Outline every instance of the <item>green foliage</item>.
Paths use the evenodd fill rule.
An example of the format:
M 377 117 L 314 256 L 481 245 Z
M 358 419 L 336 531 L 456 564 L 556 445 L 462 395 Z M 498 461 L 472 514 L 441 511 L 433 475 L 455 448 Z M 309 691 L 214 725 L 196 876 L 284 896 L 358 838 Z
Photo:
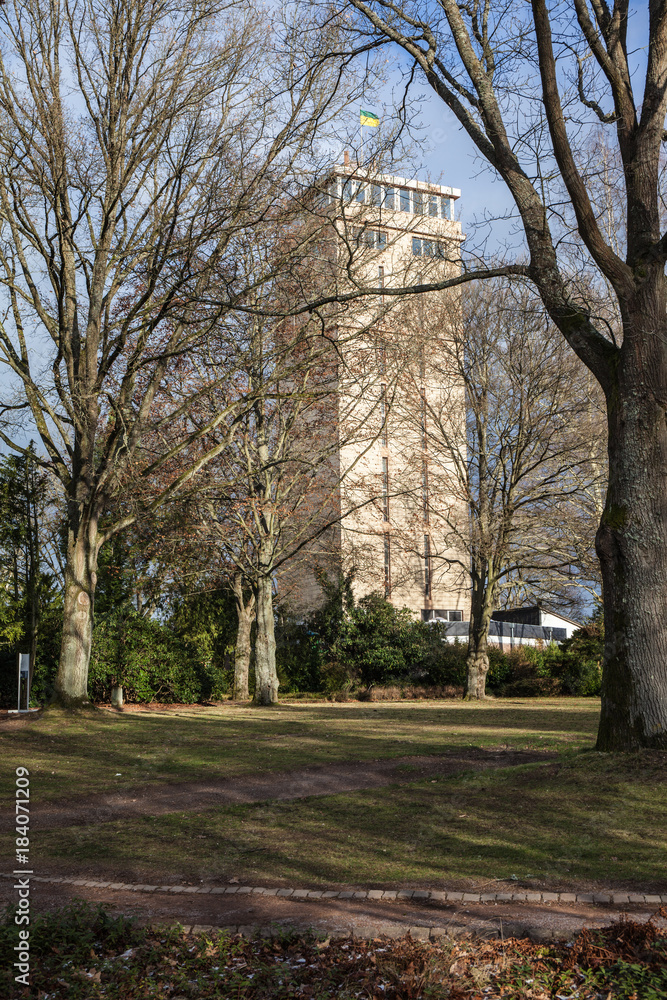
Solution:
M 44 996 L 43 989 L 53 988 L 62 975 L 70 977 L 74 969 L 86 969 L 103 961 L 108 955 L 121 953 L 142 944 L 146 937 L 146 930 L 137 926 L 133 918 L 111 915 L 100 906 L 93 907 L 86 903 L 75 902 L 54 913 L 37 913 L 30 917 L 30 979 L 34 995 Z M 14 922 L 15 906 L 9 905 L 0 920 L 0 996 L 17 996 L 13 965 L 16 960 L 15 947 L 18 941 L 18 928 Z M 69 996 L 89 996 L 90 982 L 82 979 L 81 972 L 76 972 L 71 981 Z
M 356 607 L 350 609 L 344 619 L 332 651 L 336 660 L 345 663 L 352 675 L 358 677 L 362 685 L 368 688 L 374 685 L 393 683 L 407 675 L 411 665 L 420 659 L 421 648 L 419 632 L 416 628 L 412 613 L 407 609 L 397 609 L 379 594 L 372 594 L 361 599 Z
M 43 558 L 42 520 L 51 501 L 46 476 L 38 467 L 32 443 L 24 456 L 0 456 L 0 706 L 16 708 L 17 691 L 17 653 L 30 651 L 33 643 L 39 644 L 42 631 L 40 623 L 59 599 L 52 574 L 45 572 Z M 33 695 L 37 695 L 33 680 Z M 35 696 L 30 701 L 35 704 Z
M 226 685 L 222 670 L 206 658 L 205 652 L 192 641 L 178 634 L 171 625 L 143 617 L 129 604 L 97 618 L 94 631 L 89 676 L 89 694 L 93 700 L 109 700 L 112 685 L 122 684 L 127 699 L 136 702 L 149 702 L 154 700 L 190 703 L 221 696 Z
M 288 692 L 323 691 L 330 694 L 360 688 L 419 684 L 431 687 L 461 687 L 465 685 L 467 643 L 446 641 L 446 624 L 416 622 L 410 610 L 396 608 L 379 594 L 372 594 L 355 603 L 352 596 L 350 577 L 331 580 L 321 571 L 318 578 L 326 598 L 324 604 L 305 623 L 280 613 L 277 634 L 281 690 Z M 508 652 L 491 643 L 488 650 L 490 666 L 487 682 L 488 693 L 510 697 L 556 696 L 562 694 L 578 696 L 599 695 L 603 638 L 601 621 L 596 619 L 578 631 L 565 644 L 520 645 Z
M 125 604 L 129 603 L 135 590 L 134 569 L 130 554 L 130 547 L 124 534 L 116 534 L 100 548 L 98 557 L 97 570 L 97 581 L 95 591 L 95 614 L 103 615 Z
M 276 663 L 281 692 L 289 694 L 300 692 L 318 692 L 326 689 L 325 670 L 323 673 L 322 649 L 309 623 L 291 616 L 288 610 L 278 607 L 276 611 Z
M 281 673 L 281 689 L 286 692 L 303 691 L 323 691 L 331 693 L 360 686 L 366 689 L 379 685 L 419 682 L 434 685 L 462 685 L 465 675 L 465 650 L 460 644 L 443 642 L 443 626 L 416 621 L 410 609 L 398 609 L 379 594 L 368 595 L 355 604 L 352 592 L 352 574 L 331 579 L 321 569 L 316 575 L 325 597 L 324 603 L 304 622 L 279 613 L 277 631 L 277 659 Z
M 590 622 L 577 631 L 562 645 L 561 678 L 563 693 L 581 696 L 599 695 L 601 686 L 602 664 L 604 644 L 604 627 L 601 613 L 597 613 Z
M 489 645 L 490 670 L 487 679 L 487 690 L 500 696 L 513 697 L 554 696 L 564 694 L 580 697 L 598 696 L 600 692 L 602 659 L 604 638 L 601 619 L 597 617 L 575 632 L 572 637 L 560 645 L 550 644 L 535 646 L 517 646 L 509 652 L 503 652 L 495 645 Z
M 184 594 L 172 598 L 168 620 L 170 629 L 185 642 L 196 645 L 204 657 L 221 674 L 230 670 L 228 662 L 236 639 L 237 619 L 234 598 L 230 588 L 218 586 L 195 594 Z M 225 691 L 231 683 L 231 673 L 225 680 Z

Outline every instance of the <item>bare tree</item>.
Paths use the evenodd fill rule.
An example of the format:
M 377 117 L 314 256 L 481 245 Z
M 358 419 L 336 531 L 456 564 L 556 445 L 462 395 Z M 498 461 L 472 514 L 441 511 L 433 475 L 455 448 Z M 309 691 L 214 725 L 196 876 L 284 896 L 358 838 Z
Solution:
M 419 380 L 415 380 L 401 416 L 404 424 L 417 430 L 420 448 L 411 465 L 421 460 L 423 468 L 422 492 L 414 506 L 420 521 L 439 527 L 432 537 L 444 540 L 439 552 L 432 543 L 431 560 L 435 569 L 455 564 L 472 584 L 467 669 L 467 698 L 483 699 L 489 666 L 488 640 L 491 617 L 505 590 L 539 590 L 571 571 L 573 554 L 561 508 L 567 504 L 570 510 L 597 484 L 590 477 L 587 441 L 582 437 L 580 419 L 588 415 L 582 389 L 588 374 L 546 318 L 540 302 L 524 288 L 511 289 L 505 282 L 467 285 L 461 300 L 431 298 L 427 311 L 410 307 L 405 312 L 405 332 L 412 351 L 429 356 L 430 378 L 439 391 L 425 392 Z
M 398 46 L 408 57 L 409 72 L 427 83 L 458 120 L 478 150 L 512 194 L 528 247 L 523 272 L 536 286 L 552 321 L 601 385 L 607 402 L 609 483 L 596 541 L 604 582 L 605 650 L 598 749 L 607 750 L 667 746 L 667 628 L 662 611 L 667 599 L 667 493 L 665 489 L 667 382 L 667 241 L 661 229 L 661 145 L 665 137 L 667 50 L 667 20 L 665 2 L 650 3 L 643 44 L 634 32 L 631 45 L 641 47 L 646 59 L 637 63 L 629 49 L 628 0 L 606 3 L 575 0 L 572 5 L 550 11 L 545 0 L 531 0 L 531 7 L 515 2 L 439 0 L 435 6 L 386 0 L 351 0 L 345 5 L 361 37 Z M 600 123 L 618 151 L 624 197 L 624 226 L 610 238 L 596 211 L 593 189 L 600 179 L 589 174 L 587 137 Z M 579 293 L 577 278 L 569 270 L 564 237 L 569 227 L 578 234 L 589 266 L 609 283 L 618 307 L 623 339 L 612 336 L 606 322 Z
M 343 365 L 335 346 L 317 335 L 318 322 L 302 323 L 302 332 L 295 341 L 292 322 L 277 324 L 252 315 L 247 322 L 251 347 L 247 377 L 253 393 L 253 406 L 237 420 L 218 459 L 208 465 L 198 482 L 197 506 L 201 512 L 200 530 L 210 546 L 225 552 L 225 558 L 237 568 L 232 580 L 239 614 L 240 653 L 235 688 L 247 696 L 246 632 L 253 603 L 257 625 L 255 644 L 255 701 L 265 705 L 277 701 L 278 683 L 275 660 L 274 591 L 281 570 L 302 560 L 324 555 L 326 546 L 319 544 L 350 510 L 341 494 L 341 483 L 354 477 L 354 468 L 381 429 L 371 416 L 380 404 L 373 394 L 361 410 L 358 402 L 375 373 L 367 367 L 353 372 Z M 340 393 L 341 378 L 355 379 L 356 392 L 345 396 Z M 354 453 L 347 466 L 339 460 L 347 442 L 354 441 Z M 289 353 L 276 358 L 276 345 L 286 340 L 291 346 Z M 354 505 L 371 502 L 372 497 L 359 497 L 360 485 L 358 481 Z M 248 588 L 253 595 L 248 602 L 244 595 Z M 349 362 L 351 348 L 348 342 L 346 353 Z
M 115 519 L 103 519 L 124 484 L 145 474 L 151 482 L 151 510 L 177 491 L 198 466 L 179 470 L 161 493 L 153 490 L 157 472 L 228 415 L 216 411 L 205 428 L 187 420 L 193 400 L 206 398 L 230 371 L 209 369 L 205 382 L 190 383 L 156 411 L 156 396 L 175 380 L 179 361 L 196 347 L 258 280 L 240 272 L 236 243 L 249 229 L 289 224 L 295 210 L 283 197 L 294 178 L 296 164 L 311 156 L 314 125 L 324 129 L 334 115 L 339 71 L 329 69 L 331 38 L 324 29 L 313 39 L 308 62 L 294 47 L 295 35 L 277 14 L 271 20 L 244 0 L 97 2 L 90 0 L 15 0 L 0 11 L 4 43 L 0 61 L 0 280 L 4 297 L 0 336 L 0 358 L 15 378 L 16 394 L 2 406 L 1 441 L 21 453 L 21 435 L 12 427 L 32 420 L 40 437 L 45 464 L 61 482 L 67 503 L 67 547 L 62 648 L 55 688 L 61 703 L 86 703 L 97 559 L 101 545 L 136 518 L 138 507 Z M 152 431 L 155 443 L 168 425 L 168 447 L 151 455 L 141 444 Z M 215 300 L 206 294 L 215 275 Z M 211 456 L 198 454 L 199 466 Z

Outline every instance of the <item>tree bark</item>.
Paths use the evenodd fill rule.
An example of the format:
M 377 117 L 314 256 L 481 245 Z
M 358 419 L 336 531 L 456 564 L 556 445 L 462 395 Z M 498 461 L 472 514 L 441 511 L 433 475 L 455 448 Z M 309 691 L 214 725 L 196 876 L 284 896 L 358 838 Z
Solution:
M 269 705 L 277 702 L 279 683 L 276 670 L 272 578 L 268 575 L 263 575 L 258 578 L 256 604 L 257 633 L 255 644 L 255 703 L 262 705 Z
M 97 518 L 85 517 L 70 519 L 65 579 L 63 618 L 63 629 L 59 665 L 55 682 L 55 702 L 68 707 L 76 707 L 88 703 L 87 681 L 92 639 L 94 596 L 99 545 L 97 537 Z
M 667 632 L 664 621 L 667 598 L 667 431 L 664 399 L 656 398 L 655 375 L 660 369 L 644 363 L 643 378 L 635 357 L 617 370 L 619 385 L 608 400 L 610 479 L 605 508 L 595 542 L 602 569 L 605 630 L 605 656 L 602 686 L 602 705 L 596 749 L 603 751 L 626 750 L 648 747 L 667 749 Z M 664 333 L 657 346 L 664 345 Z
M 495 601 L 496 588 L 488 584 L 488 567 L 485 563 L 473 571 L 473 585 L 472 589 L 468 647 L 466 660 L 467 674 L 466 700 L 483 700 L 486 696 L 486 679 L 489 669 L 488 646 L 488 634 Z
M 232 583 L 232 588 L 235 598 L 238 622 L 234 664 L 234 679 L 232 700 L 249 700 L 249 671 L 251 647 L 251 630 L 255 612 L 255 595 L 251 594 L 247 602 L 243 598 L 243 576 L 239 573 L 234 576 Z

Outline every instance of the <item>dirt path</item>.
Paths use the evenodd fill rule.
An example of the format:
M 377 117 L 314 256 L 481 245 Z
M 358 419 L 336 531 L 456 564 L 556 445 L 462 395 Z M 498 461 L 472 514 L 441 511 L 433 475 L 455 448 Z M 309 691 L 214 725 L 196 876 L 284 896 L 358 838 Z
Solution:
M 471 749 L 435 756 L 411 756 L 385 760 L 350 762 L 311 767 L 285 772 L 267 773 L 195 782 L 140 786 L 122 793 L 116 792 L 41 805 L 34 803 L 31 808 L 31 821 L 41 829 L 111 822 L 123 817 L 160 814 L 234 804 L 276 800 L 294 800 L 312 796 L 323 796 L 402 783 L 409 783 L 434 775 L 453 775 L 465 770 L 482 770 L 555 760 L 557 753 Z M 7 814 L 0 818 L 0 830 L 12 827 L 12 818 Z
M 180 924 L 196 929 L 224 928 L 234 933 L 272 933 L 276 928 L 311 929 L 324 936 L 373 938 L 378 936 L 403 937 L 409 930 L 414 938 L 433 939 L 450 934 L 470 933 L 485 937 L 530 937 L 535 940 L 568 939 L 584 927 L 605 926 L 627 911 L 637 920 L 646 920 L 656 910 L 655 906 L 600 906 L 591 904 L 471 903 L 426 903 L 412 900 L 388 902 L 368 899 L 296 899 L 256 896 L 173 895 L 157 892 L 145 896 L 140 893 L 60 884 L 31 883 L 31 910 L 36 913 L 57 909 L 75 898 L 102 905 L 111 912 L 134 916 L 142 922 L 156 924 Z M 0 879 L 0 906 L 16 903 L 16 891 L 9 880 Z

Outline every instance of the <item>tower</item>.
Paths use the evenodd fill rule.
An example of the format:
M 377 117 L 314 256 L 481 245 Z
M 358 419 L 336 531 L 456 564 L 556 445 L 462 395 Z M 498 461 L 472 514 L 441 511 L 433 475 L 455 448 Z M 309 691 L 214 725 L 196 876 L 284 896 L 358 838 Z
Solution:
M 467 554 L 453 547 L 439 519 L 433 518 L 431 481 L 435 467 L 442 471 L 448 456 L 434 453 L 434 440 L 428 428 L 429 414 L 443 404 L 443 392 L 460 416 L 460 433 L 465 436 L 465 408 L 462 389 L 450 380 L 443 386 L 441 365 L 435 378 L 432 351 L 439 341 L 428 336 L 430 327 L 437 324 L 440 336 L 458 307 L 458 293 L 452 291 L 393 296 L 392 291 L 435 282 L 459 273 L 462 232 L 454 210 L 460 190 L 361 169 L 347 159 L 318 185 L 317 208 L 327 214 L 336 232 L 335 255 L 343 286 L 373 288 L 379 293 L 356 301 L 336 315 L 334 336 L 338 359 L 334 390 L 323 426 L 336 442 L 330 460 L 317 474 L 331 477 L 332 527 L 284 570 L 281 581 L 295 607 L 306 612 L 323 600 L 312 570 L 316 564 L 333 574 L 354 571 L 353 588 L 356 598 L 379 591 L 396 606 L 407 606 L 418 616 L 460 620 L 468 618 Z M 450 502 L 455 517 L 468 517 L 459 497 L 444 498 L 440 490 L 437 503 Z

